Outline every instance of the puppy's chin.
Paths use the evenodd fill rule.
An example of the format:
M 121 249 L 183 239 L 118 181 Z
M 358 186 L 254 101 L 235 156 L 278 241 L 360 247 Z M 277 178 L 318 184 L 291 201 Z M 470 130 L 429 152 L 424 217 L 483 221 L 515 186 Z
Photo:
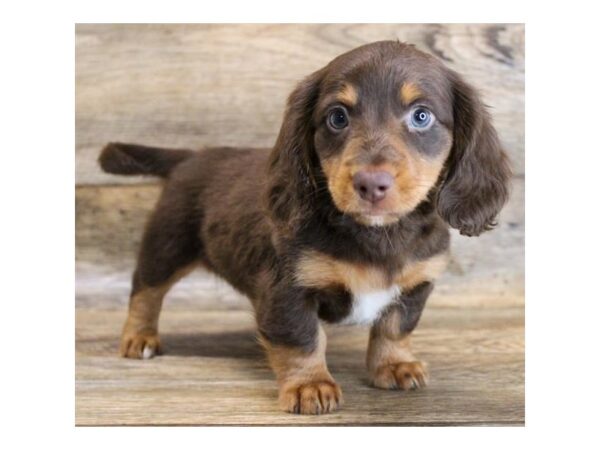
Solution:
M 380 214 L 356 214 L 353 216 L 356 221 L 361 224 L 366 226 L 373 227 L 381 227 L 389 225 L 395 223 L 399 220 L 400 216 L 396 214 L 382 213 Z

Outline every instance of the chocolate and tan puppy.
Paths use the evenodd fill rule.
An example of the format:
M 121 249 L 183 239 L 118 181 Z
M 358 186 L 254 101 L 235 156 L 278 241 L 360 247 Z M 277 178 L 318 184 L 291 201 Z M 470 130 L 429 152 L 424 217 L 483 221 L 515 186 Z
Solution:
M 103 150 L 99 163 L 109 173 L 157 175 L 166 178 L 165 189 L 146 227 L 131 291 L 129 314 L 122 333 L 121 354 L 133 358 L 147 358 L 160 353 L 158 321 L 163 298 L 172 285 L 198 264 L 219 275 L 250 299 L 256 312 L 259 334 L 278 382 L 281 408 L 294 413 L 315 414 L 333 411 L 342 403 L 342 392 L 328 370 L 325 357 L 326 337 L 321 322 L 357 322 L 371 325 L 366 367 L 373 385 L 385 389 L 412 389 L 426 385 L 427 369 L 411 352 L 410 339 L 436 278 L 445 267 L 449 244 L 449 226 L 471 237 L 490 229 L 508 196 L 509 163 L 477 92 L 437 59 L 401 42 L 385 41 L 362 46 L 340 56 L 302 81 L 291 94 L 274 149 L 209 148 L 197 152 L 112 143 Z

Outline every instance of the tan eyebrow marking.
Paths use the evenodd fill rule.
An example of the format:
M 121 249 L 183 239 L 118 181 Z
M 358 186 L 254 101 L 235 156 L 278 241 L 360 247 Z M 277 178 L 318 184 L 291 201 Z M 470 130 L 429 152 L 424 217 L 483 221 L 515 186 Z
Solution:
M 352 85 L 348 84 L 344 84 L 341 90 L 336 96 L 336 97 L 339 102 L 347 104 L 348 106 L 352 106 L 356 105 L 358 98 L 358 94 L 356 90 Z
M 407 105 L 411 103 L 416 99 L 422 95 L 422 93 L 418 87 L 414 83 L 410 82 L 406 82 L 401 86 L 400 93 L 400 97 L 403 104 Z

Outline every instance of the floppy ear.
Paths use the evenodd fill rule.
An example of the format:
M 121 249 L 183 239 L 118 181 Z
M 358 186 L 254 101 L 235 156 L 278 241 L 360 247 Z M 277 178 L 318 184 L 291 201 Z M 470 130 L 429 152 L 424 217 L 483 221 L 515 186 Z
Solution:
M 313 112 L 319 96 L 319 90 L 323 72 L 321 70 L 309 76 L 299 83 L 288 99 L 282 125 L 274 148 L 270 156 L 268 168 L 267 208 L 272 220 L 276 223 L 290 229 L 295 229 L 309 210 L 316 185 L 315 177 L 316 155 L 314 148 L 314 135 Z
M 496 132 L 491 123 L 490 116 L 475 90 L 461 79 L 456 73 L 450 73 L 453 95 L 453 113 L 454 117 L 453 144 L 447 164 L 446 176 L 438 193 L 437 206 L 440 216 L 452 227 L 460 230 L 461 235 L 476 236 L 494 227 L 496 216 L 508 199 L 509 189 L 509 181 L 512 175 L 508 158 L 501 146 Z

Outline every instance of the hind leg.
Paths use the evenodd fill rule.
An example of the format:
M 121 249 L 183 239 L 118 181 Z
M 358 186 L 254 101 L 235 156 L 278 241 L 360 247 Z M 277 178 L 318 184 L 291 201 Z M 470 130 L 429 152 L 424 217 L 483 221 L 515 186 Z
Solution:
M 192 203 L 189 198 L 183 198 L 174 190 L 166 189 L 146 228 L 142 242 L 136 270 L 134 274 L 128 314 L 122 333 L 120 349 L 121 356 L 132 358 L 147 359 L 161 353 L 160 340 L 158 334 L 158 322 L 164 296 L 175 283 L 194 268 L 199 259 L 201 246 L 197 233 L 197 220 L 194 220 Z
M 160 341 L 158 334 L 158 322 L 164 296 L 175 283 L 193 269 L 194 265 L 190 265 L 183 268 L 162 284 L 155 286 L 139 281 L 139 287 L 133 289 L 130 297 L 128 315 L 122 332 L 120 350 L 121 356 L 130 358 L 147 359 L 162 353 Z M 138 278 L 138 272 L 133 276 Z

